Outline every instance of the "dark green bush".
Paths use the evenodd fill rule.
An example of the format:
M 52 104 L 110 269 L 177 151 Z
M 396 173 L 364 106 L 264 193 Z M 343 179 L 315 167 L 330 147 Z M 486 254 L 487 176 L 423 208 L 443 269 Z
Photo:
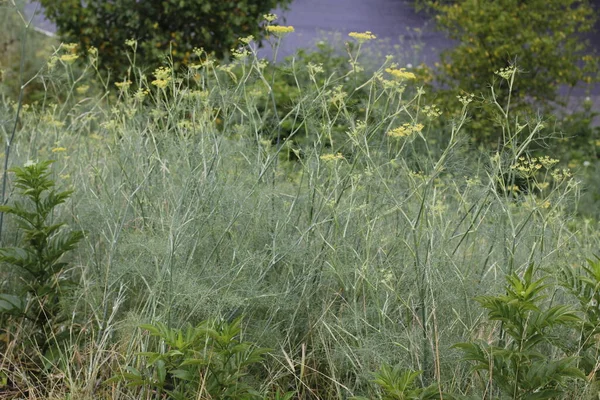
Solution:
M 69 264 L 64 259 L 64 255 L 74 249 L 83 237 L 83 232 L 64 229 L 65 223 L 53 221 L 53 215 L 56 211 L 56 207 L 64 203 L 74 191 L 70 190 L 59 192 L 54 189 L 55 183 L 50 177 L 51 172 L 47 170 L 53 161 L 45 161 L 11 169 L 15 176 L 15 186 L 19 192 L 20 198 L 10 205 L 0 205 L 0 212 L 12 215 L 16 220 L 21 232 L 21 240 L 18 246 L 0 248 L 0 263 L 14 266 L 22 281 L 22 287 L 12 293 L 0 293 L 0 317 L 13 316 L 24 321 L 28 321 L 34 327 L 30 338 L 38 343 L 44 351 L 52 338 L 55 337 L 54 326 L 61 321 L 61 299 L 67 287 L 75 283 L 68 268 Z
M 118 78 L 130 65 L 127 56 L 128 46 L 124 43 L 132 38 L 138 41 L 136 52 L 136 64 L 151 69 L 161 65 L 161 60 L 165 53 L 171 53 L 176 66 L 187 63 L 190 59 L 193 48 L 200 47 L 220 58 L 227 55 L 236 44 L 239 37 L 245 37 L 252 35 L 258 40 L 262 39 L 264 34 L 260 26 L 263 15 L 278 6 L 286 6 L 291 0 L 272 0 L 210 1 L 204 0 L 182 1 L 177 0 L 157 1 L 148 1 L 124 0 L 113 2 L 94 0 L 83 2 L 76 0 L 55 1 L 51 0 L 41 0 L 42 5 L 46 8 L 46 16 L 57 25 L 59 34 L 64 41 L 78 43 L 84 53 L 91 45 L 99 49 L 100 68 L 113 70 Z
M 459 41 L 458 45 L 442 53 L 441 61 L 437 66 L 436 78 L 440 86 L 451 89 L 447 97 L 448 102 L 453 101 L 459 90 L 489 99 L 491 81 L 490 77 L 493 72 L 500 74 L 507 67 L 516 66 L 518 70 L 517 80 L 510 96 L 512 109 L 534 114 L 541 108 L 546 113 L 559 102 L 558 90 L 561 85 L 572 87 L 581 83 L 592 83 L 598 76 L 598 58 L 592 55 L 583 34 L 591 31 L 596 20 L 594 10 L 588 0 L 535 0 L 531 1 L 511 0 L 485 1 L 472 0 L 440 1 L 427 0 L 419 3 L 433 10 L 439 28 L 445 31 L 450 38 Z M 478 141 L 496 142 L 498 130 L 486 123 L 480 122 L 473 133 Z M 487 121 L 497 107 L 486 100 L 475 117 L 476 122 Z M 500 104 L 505 105 L 509 96 L 508 84 L 496 86 L 495 96 Z

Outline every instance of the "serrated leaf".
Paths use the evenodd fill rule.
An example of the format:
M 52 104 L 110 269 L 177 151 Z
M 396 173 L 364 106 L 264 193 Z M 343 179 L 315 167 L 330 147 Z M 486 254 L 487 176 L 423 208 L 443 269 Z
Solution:
M 195 375 L 190 372 L 190 371 L 182 369 L 176 369 L 171 371 L 170 370 L 170 375 L 174 377 L 175 378 L 187 381 L 193 381 Z

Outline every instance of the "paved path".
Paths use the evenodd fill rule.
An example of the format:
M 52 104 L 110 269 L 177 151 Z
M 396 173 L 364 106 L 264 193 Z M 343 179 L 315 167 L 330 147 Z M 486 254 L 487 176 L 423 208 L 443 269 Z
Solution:
M 294 49 L 311 45 L 325 36 L 331 37 L 334 33 L 338 33 L 342 39 L 346 40 L 349 32 L 357 32 L 372 31 L 378 38 L 388 43 L 382 46 L 384 55 L 391 52 L 411 58 L 405 62 L 415 63 L 424 62 L 431 64 L 437 60 L 440 51 L 453 45 L 452 41 L 448 39 L 440 32 L 436 31 L 433 23 L 423 14 L 417 14 L 408 0 L 294 0 L 288 12 L 282 13 L 283 23 L 294 26 L 296 30 L 295 34 L 286 37 L 283 49 L 286 54 L 292 53 Z M 422 45 L 423 49 L 415 53 L 414 47 Z

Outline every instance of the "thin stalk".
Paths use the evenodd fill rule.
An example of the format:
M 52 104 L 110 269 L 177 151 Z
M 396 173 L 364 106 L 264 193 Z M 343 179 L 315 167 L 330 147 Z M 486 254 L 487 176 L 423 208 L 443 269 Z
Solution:
M 19 78 L 20 86 L 17 105 L 17 109 L 13 126 L 10 138 L 7 141 L 5 148 L 5 156 L 2 183 L 2 188 L 0 198 L 0 205 L 6 205 L 6 191 L 8 176 L 8 169 L 11 147 L 15 137 L 20 115 L 22 109 L 24 90 L 25 86 L 23 81 L 25 58 L 25 53 L 27 42 L 27 32 L 31 24 L 31 18 L 25 26 L 23 33 L 23 37 L 21 49 L 21 57 L 19 71 Z M 2 236 L 4 212 L 0 212 L 0 245 L 2 242 Z

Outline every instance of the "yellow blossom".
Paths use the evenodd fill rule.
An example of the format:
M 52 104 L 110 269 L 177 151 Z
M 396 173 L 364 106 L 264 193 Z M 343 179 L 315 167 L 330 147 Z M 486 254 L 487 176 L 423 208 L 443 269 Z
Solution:
M 135 50 L 137 47 L 137 40 L 133 38 L 125 40 L 125 45 L 126 45 L 133 48 Z
M 65 152 L 67 149 L 64 147 L 57 147 L 55 148 L 51 149 L 52 153 Z
M 78 57 L 78 55 L 74 54 L 64 54 L 59 57 L 61 61 L 62 61 L 68 64 L 72 64 Z
M 171 79 L 171 71 L 169 68 L 165 67 L 158 67 L 154 72 L 154 74 L 156 78 L 156 80 L 152 81 L 151 84 L 158 87 L 158 88 L 163 89 L 167 87 Z
M 358 32 L 351 32 L 350 31 L 349 36 L 355 39 L 360 43 L 363 43 L 370 40 L 376 39 L 376 36 L 370 31 L 360 33 Z
M 323 161 L 334 161 L 344 159 L 343 155 L 342 154 L 338 152 L 337 154 L 330 153 L 321 155 L 320 158 Z
M 264 14 L 263 17 L 267 22 L 272 22 L 276 20 L 278 15 L 270 13 L 268 14 Z
M 149 93 L 150 92 L 146 89 L 139 88 L 134 94 L 133 96 L 135 100 L 139 101 L 143 101 L 143 100 Z
M 415 133 L 421 132 L 424 127 L 421 123 L 416 124 L 412 124 L 406 123 L 401 126 L 393 129 L 387 132 L 387 135 L 394 138 L 405 137 L 409 136 Z
M 240 41 L 246 45 L 250 44 L 254 39 L 254 37 L 253 35 L 249 35 L 249 36 L 242 38 L 239 39 Z
M 442 113 L 442 112 L 438 106 L 434 105 L 428 105 L 424 107 L 422 111 L 426 116 L 430 118 L 434 118 L 439 117 Z
M 128 89 L 132 82 L 129 80 L 125 80 L 121 82 L 115 82 L 115 86 L 118 88 L 122 91 L 126 91 Z
M 169 82 L 166 80 L 160 79 L 159 79 L 152 81 L 151 84 L 158 87 L 158 88 L 163 89 L 167 87 Z
M 517 71 L 515 67 L 511 65 L 511 67 L 502 68 L 494 72 L 497 76 L 498 75 L 504 79 L 507 80 L 511 79 L 511 78 Z
M 395 69 L 391 68 L 387 68 L 385 71 L 397 79 L 402 80 L 416 79 L 416 78 L 415 74 L 411 72 L 407 72 L 405 68 Z
M 169 80 L 171 77 L 171 71 L 169 68 L 165 67 L 160 67 L 156 69 L 155 68 L 154 74 L 157 79 L 162 80 Z
M 295 31 L 293 26 L 286 26 L 270 25 L 266 27 L 267 31 L 274 34 L 276 36 L 281 37 L 289 33 L 291 33 Z
M 78 44 L 74 43 L 63 43 L 62 45 L 61 43 L 61 48 L 62 48 L 67 51 L 73 52 L 77 50 Z
M 82 94 L 86 94 L 89 89 L 89 85 L 82 85 L 76 88 L 77 93 Z
M 540 191 L 544 190 L 549 187 L 549 182 L 538 182 L 540 183 L 536 183 L 535 185 Z

